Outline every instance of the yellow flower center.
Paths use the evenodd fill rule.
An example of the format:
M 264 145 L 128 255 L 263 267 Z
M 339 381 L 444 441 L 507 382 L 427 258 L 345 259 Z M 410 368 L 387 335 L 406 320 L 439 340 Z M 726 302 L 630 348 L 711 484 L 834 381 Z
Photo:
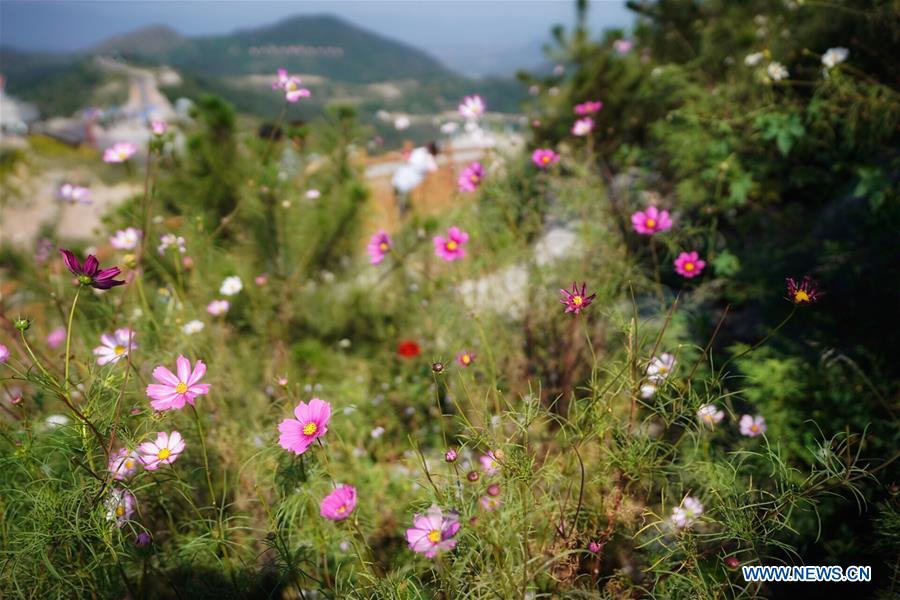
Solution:
M 473 175 L 470 176 L 470 180 L 472 183 L 476 183 L 479 181 L 479 177 L 478 176 L 473 174 Z
M 386 252 L 389 248 L 389 245 L 385 242 L 381 242 L 383 243 L 380 243 L 379 247 L 382 252 Z
M 810 297 L 806 291 L 802 290 L 797 290 L 794 295 L 795 302 L 810 302 Z
M 750 430 L 755 433 L 759 431 L 759 426 L 755 424 L 753 424 L 752 426 L 751 424 Z
M 465 364 L 467 364 L 471 362 L 471 358 L 470 355 L 466 354 L 465 353 L 462 357 L 462 362 Z
M 580 306 L 583 304 L 583 300 L 582 296 L 578 295 L 576 295 L 572 297 L 572 303 L 576 306 Z
M 438 543 L 441 539 L 441 531 L 434 529 L 427 534 L 427 538 L 430 542 L 434 543 Z
M 446 245 L 446 249 L 452 251 L 456 250 L 458 247 L 458 245 L 456 241 L 450 240 L 452 241 L 448 241 Z
M 116 355 L 122 355 L 125 351 L 125 347 L 121 345 L 117 345 L 116 347 L 115 345 L 114 351 Z
M 684 265 L 684 269 L 689 272 L 693 271 L 695 267 L 694 263 L 690 262 L 689 262 Z
M 130 469 L 134 468 L 135 464 L 133 460 L 129 459 L 125 461 L 124 465 L 126 469 Z
M 341 505 L 337 510 L 336 512 L 339 514 L 342 514 L 346 512 L 346 510 L 347 510 L 345 505 Z
M 309 422 L 303 427 L 302 431 L 304 435 L 311 436 L 315 434 L 318 430 L 317 424 L 313 422 Z
M 646 221 L 646 225 L 648 228 L 652 228 L 656 226 L 656 221 L 653 219 L 647 219 Z
M 289 80 L 286 85 L 286 89 L 289 91 L 294 91 L 297 89 L 297 85 L 293 80 Z
M 167 448 L 163 448 L 161 449 L 160 449 L 157 455 L 159 460 L 164 460 L 168 458 L 171 454 L 171 451 Z
M 188 388 L 188 386 L 183 382 L 179 382 L 175 387 L 175 391 L 180 394 L 183 394 L 187 392 Z
M 118 504 L 115 509 L 115 513 L 117 517 L 123 517 L 125 513 L 125 508 L 124 504 Z
M 549 155 L 544 155 L 541 159 L 542 163 L 546 164 L 550 162 L 550 160 L 551 160 Z

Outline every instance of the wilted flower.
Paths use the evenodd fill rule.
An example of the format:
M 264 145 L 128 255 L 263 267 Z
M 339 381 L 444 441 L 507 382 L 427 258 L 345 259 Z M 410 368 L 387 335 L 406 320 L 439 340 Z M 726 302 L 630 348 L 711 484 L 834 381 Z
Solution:
M 575 105 L 574 110 L 575 114 L 580 115 L 588 115 L 596 113 L 602 109 L 603 103 L 599 101 L 587 101 L 580 104 Z
M 475 161 L 468 165 L 461 173 L 458 180 L 458 188 L 461 193 L 474 192 L 480 186 L 485 174 L 484 169 L 480 162 Z
M 170 434 L 158 431 L 156 441 L 142 443 L 138 448 L 140 455 L 140 459 L 146 470 L 157 470 L 161 465 L 172 464 L 184 450 L 186 445 L 181 435 L 178 431 L 174 431 Z
M 532 162 L 541 169 L 545 168 L 559 161 L 560 156 L 551 149 L 545 149 L 536 149 L 532 155 Z
M 125 448 L 121 448 L 110 456 L 108 465 L 108 469 L 112 475 L 114 480 L 123 480 L 131 476 L 136 472 L 139 461 L 139 457 L 135 451 L 130 451 Z
M 767 69 L 767 73 L 769 77 L 772 81 L 779 81 L 788 77 L 789 73 L 787 69 L 781 64 L 773 61 L 768 65 Z
M 722 421 L 725 415 L 723 411 L 719 409 L 713 404 L 705 404 L 700 406 L 697 412 L 697 419 L 703 424 L 712 427 Z
M 187 335 L 192 335 L 200 332 L 204 329 L 205 325 L 202 321 L 195 319 L 189 321 L 182 326 L 182 332 Z
M 456 359 L 459 364 L 465 367 L 469 367 L 473 363 L 475 356 L 475 354 L 468 351 L 462 351 L 457 354 Z
M 817 284 L 807 275 L 798 283 L 792 278 L 786 278 L 787 288 L 787 299 L 797 305 L 807 305 L 816 303 L 819 299 L 820 295 Z
M 594 129 L 594 122 L 592 118 L 588 117 L 584 117 L 575 121 L 571 129 L 571 134 L 581 137 L 586 136 Z
M 658 232 L 667 230 L 673 226 L 668 211 L 663 210 L 661 211 L 654 206 L 650 206 L 643 211 L 637 211 L 631 215 L 631 221 L 634 229 L 637 233 L 645 235 L 651 235 Z
M 119 142 L 104 151 L 103 158 L 104 162 L 109 163 L 122 163 L 128 161 L 137 151 L 137 147 L 134 143 L 128 142 Z
M 454 538 L 460 528 L 457 514 L 452 512 L 445 515 L 439 507 L 432 505 L 424 515 L 416 514 L 413 520 L 413 527 L 406 530 L 406 536 L 410 549 L 432 559 L 438 552 L 452 549 L 458 543 Z
M 150 128 L 153 135 L 160 137 L 166 133 L 168 129 L 168 125 L 165 121 L 159 120 L 155 120 L 150 122 Z
M 486 455 L 482 455 L 479 459 L 484 473 L 489 476 L 496 474 L 498 472 L 499 464 L 496 459 L 495 451 L 488 451 Z
M 383 261 L 389 252 L 392 246 L 392 241 L 388 233 L 383 230 L 380 230 L 372 236 L 367 247 L 367 252 L 370 258 L 370 264 L 378 264 Z
M 435 252 L 436 256 L 446 261 L 451 262 L 466 257 L 466 252 L 462 245 L 467 243 L 469 238 L 468 234 L 455 226 L 449 228 L 446 238 L 443 236 L 435 236 L 433 240 Z
M 51 331 L 46 338 L 46 342 L 51 349 L 57 349 L 66 339 L 67 333 L 65 327 L 60 326 Z
M 303 454 L 314 441 L 327 433 L 327 427 L 331 413 L 331 407 L 329 403 L 318 398 L 312 398 L 308 404 L 301 401 L 294 410 L 295 419 L 285 419 L 278 426 L 280 433 L 279 444 L 284 448 L 297 454 Z
M 68 269 L 76 278 L 80 285 L 89 285 L 97 289 L 105 290 L 126 283 L 123 281 L 114 279 L 120 272 L 119 267 L 113 267 L 106 269 L 100 269 L 99 262 L 94 255 L 89 255 L 85 260 L 83 266 L 72 252 L 66 249 L 59 250 L 63 256 L 64 263 Z
M 101 366 L 111 363 L 116 363 L 123 357 L 128 355 L 129 351 L 138 347 L 134 340 L 134 333 L 129 328 L 122 328 L 115 331 L 113 335 L 103 334 L 100 339 L 101 345 L 95 348 L 93 352 L 97 357 L 97 364 Z
M 458 107 L 459 112 L 462 117 L 469 120 L 475 120 L 483 116 L 486 110 L 486 106 L 482 98 L 476 94 L 471 96 L 466 96 Z
M 132 250 L 136 248 L 142 236 L 142 232 L 137 229 L 132 227 L 129 227 L 123 230 L 118 230 L 114 235 L 109 238 L 110 243 L 114 248 L 122 250 Z
M 650 381 L 658 383 L 668 377 L 676 362 L 675 357 L 669 353 L 662 353 L 661 355 L 652 359 L 648 365 L 646 372 Z
M 220 316 L 226 314 L 230 307 L 229 301 L 221 299 L 217 299 L 212 301 L 208 304 L 206 309 L 208 313 L 214 316 Z
M 348 485 L 342 485 L 336 489 L 322 500 L 320 504 L 320 515 L 328 519 L 336 521 L 346 519 L 352 512 L 356 506 L 357 498 L 357 493 L 355 487 Z
M 490 512 L 496 510 L 502 504 L 502 500 L 498 497 L 488 495 L 480 497 L 480 503 L 484 509 Z
M 131 492 L 122 488 L 113 488 L 106 500 L 107 518 L 110 521 L 114 521 L 118 528 L 123 527 L 133 514 L 135 510 L 135 499 Z
M 846 60 L 849 54 L 849 49 L 842 47 L 833 47 L 835 48 L 830 48 L 822 55 L 821 60 L 822 64 L 828 69 L 832 68 Z
M 220 287 L 220 293 L 226 296 L 232 296 L 237 294 L 242 290 L 243 286 L 240 277 L 236 276 L 229 276 L 224 279 Z
M 696 251 L 690 252 L 681 252 L 674 262 L 675 270 L 678 274 L 686 278 L 691 278 L 699 276 L 706 264 L 704 260 L 700 259 Z
M 621 55 L 627 54 L 632 49 L 633 45 L 633 41 L 628 39 L 621 39 L 617 40 L 613 43 L 613 47 L 616 52 Z
M 153 409 L 161 411 L 184 408 L 185 403 L 193 405 L 196 396 L 208 394 L 210 385 L 199 383 L 206 372 L 206 366 L 201 360 L 197 360 L 192 370 L 189 359 L 180 355 L 176 361 L 177 376 L 163 366 L 158 366 L 153 370 L 152 375 L 159 383 L 148 385 L 146 389 L 147 396 L 152 399 L 151 405 Z
M 679 507 L 672 508 L 671 522 L 674 527 L 678 529 L 683 529 L 691 527 L 698 517 L 704 512 L 704 508 L 698 499 L 690 496 L 686 496 Z
M 446 451 L 444 457 L 446 462 L 451 463 L 455 462 L 458 458 L 458 454 L 456 450 L 451 448 Z
M 751 67 L 758 65 L 762 60 L 764 58 L 764 54 L 761 52 L 755 52 L 747 55 L 744 60 L 744 65 Z
M 72 203 L 90 204 L 90 193 L 88 188 L 68 183 L 61 185 L 58 194 L 60 199 Z
M 169 247 L 176 247 L 181 254 L 186 252 L 185 240 L 182 236 L 178 236 L 171 234 L 165 234 L 160 237 L 160 244 L 158 247 L 158 253 L 162 256 Z
M 762 435 L 767 429 L 764 417 L 757 415 L 758 416 L 753 416 L 745 414 L 741 418 L 739 422 L 740 433 L 745 436 L 752 437 L 756 437 Z
M 565 313 L 573 313 L 577 315 L 591 304 L 597 294 L 586 295 L 586 282 L 583 282 L 580 290 L 578 289 L 577 282 L 573 282 L 571 291 L 564 289 L 560 289 L 562 296 L 560 302 L 566 305 Z
M 419 355 L 421 351 L 419 345 L 415 341 L 409 340 L 400 341 L 397 351 L 398 355 L 404 358 L 412 358 Z

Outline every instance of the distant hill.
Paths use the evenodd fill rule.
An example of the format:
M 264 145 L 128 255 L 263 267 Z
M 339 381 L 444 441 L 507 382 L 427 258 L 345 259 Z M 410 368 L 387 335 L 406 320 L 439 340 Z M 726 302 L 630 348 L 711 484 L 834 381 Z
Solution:
M 437 60 L 420 50 L 362 29 L 334 16 L 297 16 L 266 27 L 237 31 L 227 35 L 187 38 L 166 27 L 150 27 L 110 39 L 95 47 L 95 51 L 154 62 L 166 63 L 189 72 L 223 76 L 273 72 L 281 66 L 293 72 L 320 75 L 334 80 L 359 83 L 401 79 L 416 79 L 446 76 L 451 72 Z

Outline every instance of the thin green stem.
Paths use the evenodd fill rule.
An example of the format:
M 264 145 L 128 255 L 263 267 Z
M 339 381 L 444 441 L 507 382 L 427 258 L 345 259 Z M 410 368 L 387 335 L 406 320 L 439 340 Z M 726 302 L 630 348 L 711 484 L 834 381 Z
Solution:
M 71 400 L 69 375 L 70 369 L 70 349 L 72 334 L 72 326 L 75 310 L 83 285 L 79 285 L 68 315 L 66 340 L 65 359 L 65 370 L 64 389 L 66 396 L 71 404 Z

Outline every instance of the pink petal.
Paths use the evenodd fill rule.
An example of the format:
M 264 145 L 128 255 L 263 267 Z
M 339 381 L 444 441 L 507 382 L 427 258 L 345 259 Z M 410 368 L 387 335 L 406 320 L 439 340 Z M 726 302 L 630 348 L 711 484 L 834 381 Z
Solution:
M 200 381 L 206 372 L 206 366 L 201 360 L 197 360 L 193 370 L 188 380 L 185 381 L 189 387 L 195 384 Z
M 174 387 L 179 383 L 179 379 L 170 371 L 166 368 L 162 366 L 158 366 L 153 370 L 152 374 L 155 379 L 160 382 Z
M 176 361 L 177 369 L 177 375 L 179 382 L 187 382 L 191 372 L 191 368 L 190 361 L 184 356 L 180 355 Z

